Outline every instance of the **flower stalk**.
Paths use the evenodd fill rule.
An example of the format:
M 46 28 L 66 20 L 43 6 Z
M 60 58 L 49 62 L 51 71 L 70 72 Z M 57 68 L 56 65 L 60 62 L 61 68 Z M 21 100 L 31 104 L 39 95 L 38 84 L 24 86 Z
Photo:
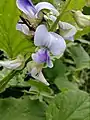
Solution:
M 57 25 L 64 13 L 71 1 L 72 0 L 67 0 L 67 1 L 61 12 L 57 18 L 56 20 L 51 27 L 49 31 L 54 31 L 56 29 Z

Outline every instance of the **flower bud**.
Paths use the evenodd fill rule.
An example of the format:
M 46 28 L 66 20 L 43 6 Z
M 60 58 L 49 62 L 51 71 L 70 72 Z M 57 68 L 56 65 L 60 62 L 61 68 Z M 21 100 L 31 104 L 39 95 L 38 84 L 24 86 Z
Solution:
M 90 26 L 90 15 L 85 15 L 80 11 L 79 10 L 77 11 L 72 10 L 73 16 L 75 20 L 79 27 L 81 27 L 81 28 Z
M 18 56 L 16 56 L 18 57 L 14 60 L 0 61 L 0 66 L 2 66 L 6 68 L 14 70 L 17 69 L 21 68 L 24 64 L 24 58 L 20 55 Z

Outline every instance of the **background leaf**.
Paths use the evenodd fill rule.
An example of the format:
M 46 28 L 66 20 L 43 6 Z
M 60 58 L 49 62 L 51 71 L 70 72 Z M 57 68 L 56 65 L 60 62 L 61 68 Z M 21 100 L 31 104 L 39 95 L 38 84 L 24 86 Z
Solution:
M 65 75 L 63 76 L 58 77 L 55 79 L 55 83 L 60 90 L 62 91 L 72 89 L 73 90 L 74 89 L 78 89 L 78 88 L 77 84 L 74 83 L 69 81 L 67 77 Z
M 76 65 L 76 68 L 79 70 L 86 68 L 90 68 L 90 58 L 88 54 L 84 49 L 82 46 L 78 45 L 77 45 L 75 46 L 74 46 L 70 48 L 71 56 L 73 58 Z
M 45 120 L 45 113 L 46 105 L 42 103 L 40 103 L 37 101 L 32 101 L 27 97 L 23 97 L 25 98 L 18 99 L 10 98 L 4 99 L 0 99 L 0 119 L 3 120 Z
M 57 95 L 55 99 L 51 103 L 48 108 L 47 112 L 46 116 L 47 114 L 47 119 L 45 120 L 61 120 L 59 119 L 64 120 L 89 120 L 90 118 L 90 98 L 88 94 L 84 92 L 80 91 L 67 91 L 69 92 L 62 93 Z

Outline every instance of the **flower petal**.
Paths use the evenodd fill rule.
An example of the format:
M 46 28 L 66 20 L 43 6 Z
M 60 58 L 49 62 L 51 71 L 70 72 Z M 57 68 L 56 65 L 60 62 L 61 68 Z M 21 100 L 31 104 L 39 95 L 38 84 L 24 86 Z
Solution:
M 51 44 L 49 48 L 52 54 L 55 55 L 62 55 L 64 52 L 66 48 L 66 44 L 63 38 L 59 35 L 53 32 L 50 32 L 50 36 L 52 36 L 50 38 Z
M 42 2 L 38 3 L 35 7 L 35 8 L 37 12 L 37 16 L 39 12 L 44 9 L 47 9 L 53 12 L 53 14 L 58 16 L 59 14 L 59 13 L 55 7 L 51 4 L 47 2 Z
M 42 82 L 47 85 L 49 85 L 49 84 L 46 80 L 41 71 L 39 73 L 36 67 L 35 67 L 31 70 L 30 74 L 31 72 L 31 76 L 37 80 L 41 81 Z
M 43 48 L 41 49 L 39 49 L 38 52 L 37 52 L 33 54 L 32 55 L 32 59 L 36 62 L 40 64 L 41 63 L 45 63 L 47 61 L 47 57 L 48 53 L 47 55 L 47 50 Z
M 18 30 L 22 32 L 26 35 L 29 35 L 30 33 L 28 26 L 24 24 L 18 23 L 17 22 L 16 29 L 17 30 Z M 21 22 L 21 21 L 22 20 L 18 21 Z
M 44 25 L 39 25 L 36 30 L 35 33 L 34 40 L 34 44 L 37 46 L 42 46 L 46 47 L 50 44 L 49 39 L 50 39 L 50 35 L 48 31 L 47 30 L 46 26 Z
M 53 63 L 49 58 L 47 61 L 47 65 L 50 69 L 51 68 L 53 67 Z
M 17 6 L 21 11 L 27 15 L 32 18 L 32 16 L 33 18 L 36 13 L 36 10 L 32 2 L 30 1 L 32 0 L 17 0 L 16 2 Z
M 52 15 L 49 15 L 48 17 L 51 21 L 55 22 L 56 21 L 56 17 Z
M 64 22 L 59 22 L 60 30 L 60 35 L 65 39 L 74 41 L 72 40 L 74 40 L 73 36 L 75 35 L 77 31 L 75 27 L 72 25 L 68 23 Z
M 53 66 L 53 64 L 50 58 L 50 55 L 48 50 L 44 48 L 39 49 L 36 53 L 34 53 L 32 54 L 32 58 L 35 62 L 39 64 L 46 63 L 49 68 L 52 68 Z

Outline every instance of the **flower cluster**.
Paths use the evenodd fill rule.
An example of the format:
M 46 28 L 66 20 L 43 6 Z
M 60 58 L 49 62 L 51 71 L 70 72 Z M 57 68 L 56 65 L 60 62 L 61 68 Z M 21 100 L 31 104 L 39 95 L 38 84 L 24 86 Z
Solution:
M 36 5 L 33 4 L 31 0 L 16 0 L 16 3 L 17 7 L 22 13 L 20 16 L 20 18 L 17 23 L 16 26 L 16 30 L 18 30 L 27 36 L 34 39 L 33 42 L 34 46 L 36 46 L 36 48 L 35 52 L 31 55 L 32 61 L 30 61 L 27 65 L 28 72 L 29 72 L 32 77 L 42 82 L 47 85 L 49 85 L 49 84 L 44 77 L 42 71 L 43 68 L 46 67 L 52 68 L 54 65 L 53 66 L 53 62 L 55 59 L 59 59 L 64 53 L 66 49 L 66 40 L 73 41 L 74 41 L 74 35 L 76 34 L 77 30 L 84 30 L 82 29 L 90 27 L 90 15 L 84 15 L 80 10 L 74 11 L 76 10 L 71 10 L 72 15 L 76 23 L 76 27 L 72 25 L 69 23 L 63 21 L 59 21 L 60 15 L 62 15 L 63 14 L 59 14 L 58 10 L 50 3 L 46 2 L 40 2 Z M 8 69 L 16 70 L 24 68 L 25 63 L 26 63 L 23 56 L 22 55 L 18 55 L 16 59 L 12 60 L 11 59 L 3 61 L 0 61 L 0 66 L 2 66 Z M 88 7 L 90 4 L 89 0 L 86 1 Z M 50 28 L 54 28 L 55 26 L 56 30 L 54 31 Z M 55 24 L 56 22 L 56 26 Z M 76 28 L 77 26 L 77 29 Z
M 31 75 L 32 76 L 36 79 L 37 79 L 49 85 L 45 80 L 46 79 L 41 80 L 40 74 L 42 75 L 41 69 L 42 71 L 43 66 L 46 65 L 50 68 L 54 67 L 53 66 L 53 58 L 59 56 L 58 58 L 60 58 L 63 54 L 66 48 L 66 44 L 65 40 L 69 40 L 73 41 L 74 39 L 74 35 L 75 35 L 77 31 L 75 27 L 74 26 L 70 24 L 65 22 L 59 21 L 58 26 L 59 33 L 58 31 L 58 34 L 56 29 L 56 32 L 50 31 L 48 31 L 48 27 L 47 22 L 48 19 L 52 21 L 53 22 L 55 22 L 57 17 L 59 14 L 59 13 L 55 7 L 51 4 L 47 2 L 41 2 L 34 6 L 31 0 L 17 0 L 16 5 L 17 3 L 17 6 L 22 12 L 23 13 L 21 17 L 20 15 L 20 19 L 18 22 L 16 26 L 16 29 L 22 32 L 26 35 L 31 36 L 33 35 L 34 39 L 34 45 L 38 48 L 36 52 L 32 54 L 32 59 L 35 63 L 35 64 L 32 69 L 32 70 L 29 71 Z M 39 65 L 40 69 L 38 71 L 37 65 Z M 35 77 L 37 76 L 37 72 L 39 77 Z M 45 14 L 45 10 L 47 10 L 47 11 Z M 40 67 L 41 65 L 42 67 Z

